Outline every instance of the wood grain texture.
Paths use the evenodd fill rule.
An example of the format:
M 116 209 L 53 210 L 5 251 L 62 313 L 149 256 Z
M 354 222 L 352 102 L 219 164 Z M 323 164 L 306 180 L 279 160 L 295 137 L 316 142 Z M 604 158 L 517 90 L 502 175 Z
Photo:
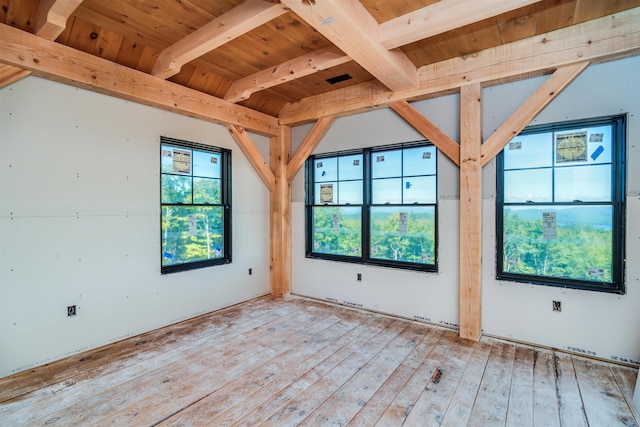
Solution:
M 422 66 L 418 71 L 418 88 L 391 92 L 380 84 L 364 83 L 306 98 L 300 101 L 288 103 L 279 113 L 281 123 L 293 125 L 328 116 L 338 117 L 386 107 L 390 104 L 398 101 L 424 99 L 449 92 L 470 84 L 479 83 L 486 85 L 505 79 L 529 78 L 563 66 L 587 61 L 596 63 L 626 56 L 637 55 L 640 51 L 640 7 L 606 17 L 546 33 L 508 44 L 482 50 L 470 55 L 465 55 Z
M 275 178 L 274 190 L 270 194 L 270 282 L 271 294 L 275 296 L 282 296 L 291 294 L 291 184 L 287 177 L 287 165 L 290 159 L 291 143 L 291 131 L 290 127 L 282 125 L 278 136 L 270 139 L 270 166 Z
M 459 339 L 455 331 L 297 297 L 278 298 L 266 296 L 62 360 L 0 381 L 0 426 L 127 425 L 197 426 L 312 425 L 388 426 L 549 425 L 551 419 L 563 426 L 600 425 L 638 425 L 627 399 L 637 377 L 637 369 L 622 367 L 546 349 L 540 349 L 484 337 L 480 342 Z
M 274 174 L 249 136 L 244 129 L 238 126 L 227 126 L 227 130 L 228 130 L 259 176 L 269 191 L 272 192 L 275 190 L 275 178 Z
M 0 34 L 0 61 L 12 65 L 33 71 L 34 75 L 88 89 L 162 109 L 176 112 L 216 123 L 237 125 L 264 135 L 273 135 L 277 133 L 278 124 L 275 118 L 184 87 L 114 63 L 87 53 L 58 44 L 2 24 Z M 91 41 L 91 46 L 95 46 L 95 41 Z
M 481 273 L 482 255 L 481 251 L 482 243 L 482 172 L 481 159 L 482 137 L 482 89 L 479 83 L 461 88 L 460 101 L 460 217 L 460 297 L 459 301 L 460 311 L 460 336 L 468 339 L 479 340 L 481 335 L 481 324 L 482 318 L 481 309 L 482 295 L 481 291 L 482 279 Z
M 388 106 L 392 109 L 426 138 L 435 145 L 443 153 L 457 165 L 460 166 L 460 148 L 457 142 L 452 139 L 407 102 L 405 101 L 391 104 Z
M 305 138 L 287 165 L 286 176 L 287 181 L 291 182 L 300 169 L 331 126 L 335 120 L 333 117 L 319 119 L 309 133 Z

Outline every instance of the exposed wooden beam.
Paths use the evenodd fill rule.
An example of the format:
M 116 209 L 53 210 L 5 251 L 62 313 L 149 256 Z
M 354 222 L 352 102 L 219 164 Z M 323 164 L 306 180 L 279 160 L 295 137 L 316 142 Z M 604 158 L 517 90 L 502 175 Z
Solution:
M 49 40 L 54 40 L 65 30 L 67 21 L 72 14 L 84 0 L 40 0 L 34 29 L 34 33 L 39 36 Z
M 541 0 L 513 0 L 509 1 L 499 0 L 475 0 L 471 2 L 467 0 L 442 0 L 438 2 L 380 24 L 379 29 L 379 35 L 382 45 L 388 49 L 392 49 L 473 23 L 535 3 Z
M 83 0 L 40 0 L 34 28 L 34 33 L 39 36 L 49 40 L 54 40 L 65 30 L 67 21 L 70 16 L 77 8 L 81 4 Z M 1 64 L 0 71 L 0 89 L 12 83 L 30 75 L 31 71 L 25 69 L 4 64 Z
M 290 183 L 304 163 L 334 122 L 335 118 L 331 117 L 326 117 L 318 120 L 287 165 L 286 178 Z
M 227 100 L 235 103 L 249 98 L 253 93 L 290 81 L 351 61 L 351 58 L 346 55 L 333 45 L 326 48 L 318 50 L 256 73 L 241 79 L 234 81 L 224 97 Z
M 426 138 L 430 140 L 436 147 L 457 165 L 460 166 L 460 148 L 457 142 L 453 140 L 406 101 L 389 104 L 392 109 Z
M 481 336 L 481 311 L 482 295 L 481 291 L 482 277 L 482 178 L 481 156 L 482 136 L 482 87 L 479 83 L 462 87 L 460 95 L 460 211 L 460 301 L 460 337 L 478 341 Z
M 419 84 L 417 88 L 393 92 L 375 83 L 365 83 L 307 98 L 295 103 L 287 104 L 279 114 L 281 123 L 292 125 L 313 121 L 326 116 L 338 117 L 385 107 L 396 101 L 421 99 L 454 90 L 466 85 L 478 82 L 485 84 L 508 78 L 525 78 L 552 70 L 564 65 L 587 61 L 598 62 L 640 54 L 640 7 L 508 44 L 484 50 L 472 55 L 455 58 L 419 68 Z
M 279 136 L 271 138 L 270 163 L 275 179 L 275 188 L 270 197 L 270 282 L 271 294 L 275 296 L 283 296 L 291 294 L 291 184 L 286 177 L 289 160 L 291 143 L 291 129 L 287 126 L 281 126 Z
M 16 67 L 4 64 L 0 64 L 0 89 L 31 74 L 31 71 Z
M 251 164 L 270 192 L 273 192 L 275 188 L 275 178 L 273 173 L 249 136 L 246 132 L 244 128 L 236 125 L 228 125 L 227 128 L 236 142 Z
M 149 75 L 75 49 L 36 36 L 0 23 L 0 62 L 33 71 L 34 75 L 166 110 L 217 123 L 238 125 L 259 134 L 271 136 L 277 134 L 279 125 L 276 118 L 220 99 Z
M 404 90 L 416 87 L 417 77 L 415 66 L 404 53 L 398 50 L 388 50 L 378 40 L 378 24 L 358 0 L 310 0 L 304 3 L 300 0 L 282 0 L 280 1 L 303 19 L 391 90 Z
M 153 76 L 165 79 L 179 73 L 183 65 L 193 60 L 287 12 L 281 5 L 260 0 L 246 0 L 245 2 L 227 12 L 160 52 L 158 59 L 152 71 Z
M 563 67 L 558 69 L 496 130 L 482 145 L 482 166 L 488 164 L 504 147 L 507 143 L 519 133 L 567 86 L 588 66 L 588 61 Z

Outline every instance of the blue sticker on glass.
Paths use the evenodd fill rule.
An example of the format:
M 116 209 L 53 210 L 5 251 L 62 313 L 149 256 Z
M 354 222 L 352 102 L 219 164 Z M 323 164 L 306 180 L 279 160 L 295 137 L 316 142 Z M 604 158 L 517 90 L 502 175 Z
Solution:
M 321 176 L 325 176 L 326 175 L 326 171 L 322 171 L 322 172 Z
M 408 180 L 406 183 L 406 189 L 410 189 L 411 188 L 411 184 Z
M 163 256 L 169 259 L 173 259 L 173 254 L 169 252 L 165 252 L 164 251 Z
M 220 251 L 222 249 L 218 244 L 214 244 L 213 248 L 218 251 Z
M 601 144 L 591 155 L 592 160 L 596 161 L 595 160 L 604 152 L 604 148 Z

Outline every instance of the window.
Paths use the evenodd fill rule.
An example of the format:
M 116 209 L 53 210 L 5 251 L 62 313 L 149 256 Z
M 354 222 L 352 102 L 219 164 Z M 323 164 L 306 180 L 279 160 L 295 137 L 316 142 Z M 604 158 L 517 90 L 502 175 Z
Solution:
M 307 256 L 311 257 L 430 271 L 436 271 L 437 161 L 437 150 L 433 145 L 423 142 L 391 147 L 378 147 L 355 151 L 313 156 L 307 161 Z
M 167 273 L 231 262 L 230 151 L 168 138 L 161 136 L 161 273 Z
M 497 159 L 497 181 L 498 278 L 539 284 L 618 293 L 624 293 L 624 194 L 625 116 L 529 127 L 507 145 Z

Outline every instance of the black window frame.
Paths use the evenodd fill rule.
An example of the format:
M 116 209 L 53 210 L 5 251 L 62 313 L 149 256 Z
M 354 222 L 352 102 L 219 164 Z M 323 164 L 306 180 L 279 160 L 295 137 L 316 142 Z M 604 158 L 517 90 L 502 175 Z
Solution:
M 585 119 L 559 122 L 548 124 L 528 126 L 516 137 L 551 132 L 562 132 L 593 127 L 610 125 L 612 130 L 611 183 L 611 202 L 585 202 L 577 200 L 570 202 L 518 202 L 504 202 L 504 148 L 496 158 L 496 278 L 500 280 L 548 286 L 609 293 L 622 294 L 626 293 L 625 278 L 625 248 L 626 208 L 625 195 L 626 175 L 627 119 L 627 115 L 623 114 Z M 505 206 L 534 206 L 539 205 L 573 206 L 612 205 L 612 263 L 611 282 L 604 282 L 572 278 L 543 276 L 509 272 L 504 272 L 504 232 L 503 227 Z M 552 182 L 555 187 L 555 171 Z M 553 164 L 552 168 L 559 167 Z
M 305 183 L 306 187 L 305 210 L 305 250 L 307 258 L 318 259 L 393 268 L 426 272 L 438 272 L 438 148 L 427 139 L 403 143 L 324 153 L 310 156 L 305 163 Z M 363 164 L 363 186 L 362 205 L 346 205 L 334 204 L 330 206 L 361 206 L 361 246 L 359 256 L 348 256 L 316 252 L 313 247 L 313 207 L 325 205 L 314 205 L 315 197 L 314 164 L 316 160 L 335 157 L 356 155 L 361 153 Z M 434 245 L 433 264 L 409 262 L 375 258 L 371 258 L 371 238 L 370 234 L 371 216 L 371 208 L 379 206 L 391 207 L 412 206 L 432 206 L 434 213 L 434 233 L 433 237 Z M 389 151 L 416 148 L 421 147 L 433 147 L 435 159 L 435 203 L 389 204 L 372 204 L 372 171 L 371 158 L 377 153 Z M 406 178 L 403 174 L 400 178 Z M 416 175 L 420 176 L 431 176 L 429 175 Z
M 231 150 L 219 147 L 197 143 L 164 136 L 160 136 L 160 186 L 160 258 L 161 274 L 166 274 L 203 268 L 218 265 L 228 264 L 232 262 L 232 209 Z M 163 265 L 164 249 L 164 239 L 162 226 L 163 220 L 163 210 L 164 206 L 174 206 L 178 207 L 193 206 L 209 207 L 216 206 L 222 207 L 223 217 L 223 240 L 222 245 L 223 257 L 190 262 L 171 265 Z M 162 194 L 162 179 L 164 175 L 173 175 L 175 174 L 162 172 L 162 147 L 165 145 L 192 150 L 191 158 L 193 162 L 193 150 L 220 155 L 221 162 L 220 169 L 220 203 L 193 203 L 193 183 L 191 186 L 192 195 L 190 203 L 163 203 Z M 190 175 L 192 182 L 194 177 L 199 178 L 193 172 L 193 165 L 191 165 L 191 171 Z

